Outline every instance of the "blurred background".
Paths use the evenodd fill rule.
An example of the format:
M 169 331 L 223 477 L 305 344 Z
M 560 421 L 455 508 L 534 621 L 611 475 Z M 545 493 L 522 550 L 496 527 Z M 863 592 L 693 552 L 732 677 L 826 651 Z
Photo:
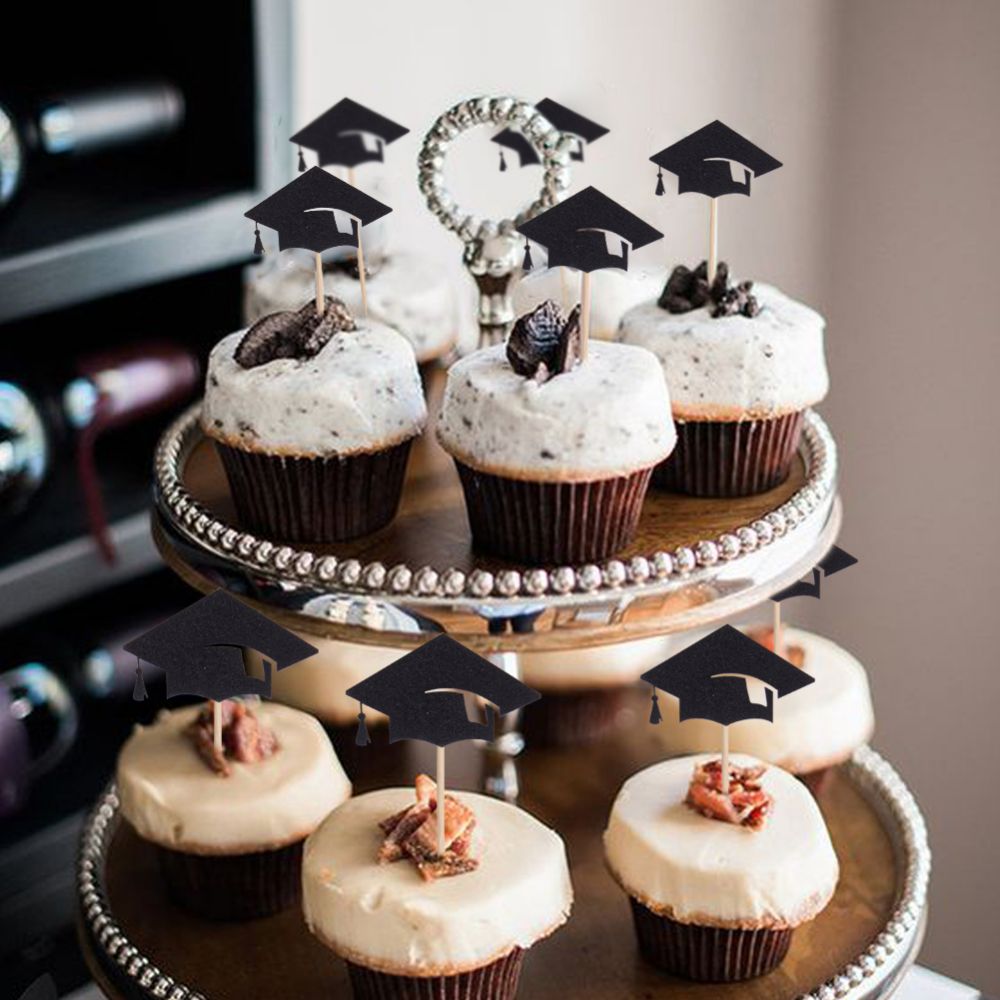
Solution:
M 55 698 L 41 739 L 74 745 L 72 778 L 58 765 L 60 792 L 0 820 L 0 877 L 5 948 L 47 968 L 73 936 L 38 911 L 39 880 L 17 875 L 44 861 L 44 896 L 54 907 L 68 897 L 74 818 L 99 789 L 109 768 L 97 768 L 128 729 L 113 706 L 130 692 L 131 676 L 116 660 L 115 639 L 190 599 L 158 569 L 146 523 L 150 454 L 162 424 L 197 390 L 197 368 L 210 344 L 239 324 L 253 233 L 242 212 L 294 173 L 289 133 L 347 94 L 411 128 L 372 176 L 372 190 L 394 207 L 390 241 L 451 267 L 471 312 L 472 288 L 459 263 L 460 243 L 430 216 L 416 187 L 414 161 L 424 132 L 442 110 L 475 93 L 554 98 L 612 129 L 573 170 L 573 189 L 593 183 L 651 221 L 667 238 L 635 254 L 637 266 L 653 272 L 702 259 L 708 242 L 704 201 L 696 195 L 656 197 L 650 154 L 716 116 L 782 159 L 784 168 L 755 184 L 753 198 L 726 198 L 720 207 L 720 254 L 740 276 L 770 281 L 824 313 L 832 391 L 821 409 L 839 442 L 845 519 L 841 541 L 862 563 L 849 579 L 794 615 L 853 651 L 868 668 L 876 706 L 876 744 L 909 782 L 928 818 L 934 855 L 930 923 L 921 963 L 1000 994 L 996 938 L 1000 871 L 993 858 L 1000 799 L 992 790 L 1000 684 L 993 627 L 1000 534 L 992 519 L 998 497 L 996 382 L 1000 369 L 993 244 L 1000 227 L 1000 202 L 993 188 L 1000 161 L 1000 5 L 992 0 L 620 0 L 510 0 L 495 8 L 448 0 L 429 5 L 393 0 L 353 4 L 297 0 L 276 2 L 144 11 L 146 46 L 120 46 L 82 14 L 68 13 L 55 40 L 39 13 L 26 12 L 26 44 L 0 70 L 0 251 L 0 669 L 45 663 L 67 683 L 77 705 L 72 734 Z M 458 144 L 449 177 L 462 204 L 484 214 L 510 212 L 531 194 L 536 171 L 496 172 L 496 147 L 472 134 Z M 104 86 L 94 155 L 63 155 L 64 119 L 38 117 L 54 95 L 79 94 L 76 121 Z M 134 608 L 109 587 L 143 580 Z M 119 387 L 111 410 L 97 402 L 106 386 Z M 31 40 L 46 37 L 45 58 Z

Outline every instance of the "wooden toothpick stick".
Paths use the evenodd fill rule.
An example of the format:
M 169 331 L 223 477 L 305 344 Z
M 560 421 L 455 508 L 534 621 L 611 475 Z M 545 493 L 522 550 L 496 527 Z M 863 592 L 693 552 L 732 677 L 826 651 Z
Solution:
M 445 852 L 445 747 L 436 747 L 436 779 L 437 795 L 436 818 L 438 854 L 442 856 Z
M 223 743 L 221 702 L 212 700 L 213 714 L 213 740 L 215 750 L 220 753 L 223 751 Z
M 358 253 L 357 257 L 359 274 L 360 289 L 364 316 L 368 318 L 368 308 L 365 270 L 361 220 L 358 220 L 358 243 L 357 247 Z M 355 172 L 353 166 L 347 169 L 347 177 L 348 183 L 355 187 Z
M 707 265 L 707 275 L 708 285 L 712 285 L 716 277 L 718 258 L 718 212 L 717 199 L 713 197 L 710 201 L 710 216 L 709 249 Z
M 322 316 L 324 312 L 325 304 L 325 297 L 324 280 L 322 258 L 320 252 L 315 252 L 315 275 L 316 309 L 317 315 Z
M 774 602 L 773 623 L 773 647 L 775 654 L 784 658 L 785 653 L 781 617 L 781 606 L 779 601 Z
M 729 739 L 728 726 L 723 725 L 722 730 L 721 778 L 721 789 L 723 795 L 728 795 L 730 786 L 729 767 Z
M 588 352 L 590 329 L 591 295 L 591 274 L 583 271 L 581 281 L 581 344 L 580 357 L 581 361 L 586 360 Z

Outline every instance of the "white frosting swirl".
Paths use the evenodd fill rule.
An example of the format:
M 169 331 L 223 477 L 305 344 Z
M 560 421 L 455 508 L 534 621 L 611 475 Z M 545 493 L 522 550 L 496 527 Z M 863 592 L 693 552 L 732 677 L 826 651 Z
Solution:
M 375 858 L 383 836 L 377 823 L 414 802 L 413 788 L 388 788 L 356 797 L 336 809 L 306 843 L 303 862 L 303 909 L 310 930 L 338 955 L 358 964 L 394 974 L 414 976 L 447 975 L 479 967 L 505 955 L 516 947 L 527 948 L 566 922 L 572 903 L 572 890 L 562 838 L 525 811 L 491 797 L 462 791 L 455 793 L 476 815 L 473 850 L 480 863 L 475 871 L 426 883 L 407 860 L 380 866 Z
M 443 447 L 458 460 L 481 471 L 527 480 L 588 481 L 627 474 L 655 465 L 672 452 L 677 435 L 669 418 L 670 402 L 661 370 L 648 351 L 626 345 L 591 342 L 586 362 L 541 384 L 517 374 L 507 361 L 504 344 L 475 351 L 450 368 L 436 432 Z
M 434 267 L 424 256 L 403 252 L 393 252 L 380 261 L 373 275 L 366 282 L 369 319 L 392 326 L 409 341 L 419 362 L 430 360 L 447 352 L 455 344 L 458 328 L 457 304 L 452 281 L 445 269 Z M 249 324 L 273 312 L 298 309 L 314 295 L 314 277 L 311 258 L 304 267 L 296 260 L 294 266 L 269 268 L 253 275 L 246 286 L 245 319 Z M 337 269 L 324 272 L 325 292 L 344 301 L 355 315 L 363 315 L 360 281 L 345 271 Z
M 767 767 L 761 786 L 774 797 L 774 808 L 760 831 L 705 817 L 684 803 L 695 764 L 708 756 L 676 758 L 650 767 L 627 779 L 614 802 L 604 839 L 606 859 L 610 870 L 625 891 L 651 909 L 682 923 L 726 927 L 793 927 L 814 917 L 831 900 L 839 875 L 839 866 L 823 817 L 807 787 L 779 767 Z M 754 757 L 733 754 L 730 760 L 740 767 L 758 763 Z
M 753 291 L 762 309 L 753 319 L 740 315 L 712 318 L 707 307 L 675 315 L 651 301 L 629 310 L 622 319 L 618 340 L 650 349 L 660 360 L 669 385 L 675 419 L 731 421 L 772 417 L 804 409 L 823 400 L 829 387 L 823 348 L 824 320 L 818 313 L 767 284 L 754 283 Z
M 335 333 L 316 357 L 305 359 L 281 358 L 250 368 L 242 368 L 233 357 L 245 331 L 230 334 L 217 344 L 210 355 L 201 423 L 207 435 L 244 450 L 304 457 L 340 455 L 386 448 L 420 433 L 426 421 L 426 407 L 413 352 L 406 340 L 385 324 L 357 319 L 357 330 Z
M 225 778 L 209 768 L 183 730 L 194 720 L 201 706 L 161 712 L 153 726 L 137 727 L 120 752 L 117 769 L 117 785 L 123 816 L 144 839 L 168 848 L 195 854 L 237 854 L 276 848 L 304 838 L 316 828 L 326 815 L 352 793 L 350 784 L 321 725 L 309 715 L 281 705 L 263 703 L 252 708 L 264 725 L 273 730 L 280 747 L 271 757 L 252 763 L 229 761 L 231 773 Z

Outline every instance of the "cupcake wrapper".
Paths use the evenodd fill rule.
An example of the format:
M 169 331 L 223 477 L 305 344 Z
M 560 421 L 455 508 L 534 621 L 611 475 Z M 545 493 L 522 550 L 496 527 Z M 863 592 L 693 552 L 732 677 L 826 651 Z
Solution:
M 525 708 L 522 713 L 521 730 L 529 746 L 543 747 L 566 747 L 583 745 L 598 741 L 613 731 L 624 702 L 624 687 L 569 692 L 546 692 L 542 698 Z
M 787 954 L 792 934 L 792 929 L 776 930 L 769 929 L 747 930 L 716 928 L 680 923 L 654 913 L 634 899 L 630 899 L 640 951 L 647 961 L 670 974 L 697 981 L 714 982 L 729 982 L 745 980 L 766 974 L 776 968 Z
M 648 468 L 629 475 L 588 482 L 539 482 L 506 478 L 478 471 L 455 460 L 463 487 L 474 546 L 481 551 L 514 561 L 561 565 L 580 563 L 606 558 L 625 547 L 634 538 L 652 470 Z
M 803 412 L 797 412 L 774 418 L 733 422 L 695 421 L 677 422 L 677 444 L 671 455 L 656 468 L 653 481 L 656 488 L 700 497 L 740 497 L 765 492 L 787 480 L 799 445 L 803 422 Z
M 412 438 L 388 449 L 342 457 L 318 458 L 293 458 L 246 451 L 214 442 L 224 466 L 241 525 L 255 534 L 288 542 L 332 542 L 348 540 L 374 532 L 392 520 L 398 508 Z
M 523 949 L 516 948 L 507 955 L 483 967 L 454 975 L 431 977 L 409 977 L 380 972 L 352 963 L 347 963 L 355 1000 L 512 1000 L 516 995 L 524 954 Z
M 183 908 L 212 920 L 246 920 L 268 916 L 297 904 L 301 894 L 301 865 L 304 839 L 278 849 L 235 855 L 197 855 L 158 848 L 159 863 L 171 900 Z

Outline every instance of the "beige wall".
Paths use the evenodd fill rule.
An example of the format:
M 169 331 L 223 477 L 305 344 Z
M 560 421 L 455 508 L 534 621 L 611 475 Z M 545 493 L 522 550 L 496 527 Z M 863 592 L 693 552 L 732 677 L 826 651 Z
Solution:
M 1000 169 L 1000 3 L 983 0 L 757 0 L 746 2 L 509 0 L 493 11 L 467 0 L 427 3 L 398 0 L 352 4 L 299 0 L 296 125 L 347 93 L 409 126 L 413 132 L 393 146 L 380 183 L 395 211 L 394 239 L 457 267 L 458 243 L 427 214 L 413 179 L 419 138 L 439 111 L 474 93 L 552 96 L 613 127 L 610 135 L 592 148 L 575 184 L 595 183 L 664 230 L 667 238 L 637 255 L 649 268 L 704 255 L 706 206 L 699 196 L 655 198 L 650 153 L 715 116 L 729 122 L 785 161 L 785 168 L 757 184 L 752 199 L 726 198 L 721 208 L 721 249 L 741 274 L 771 279 L 827 313 L 833 393 L 823 408 L 842 447 L 846 516 L 843 543 L 863 560 L 858 570 L 829 587 L 822 603 L 799 612 L 863 657 L 871 673 L 879 722 L 877 742 L 916 789 L 929 819 L 936 854 L 931 925 L 924 962 L 1000 992 L 1000 961 L 993 946 L 1000 881 L 992 847 L 1000 820 L 1000 797 L 993 790 L 1000 675 L 990 642 L 992 570 L 1000 553 L 992 515 L 997 495 L 995 378 L 1000 354 L 992 244 L 1000 218 L 987 186 Z M 485 144 L 461 162 L 477 166 L 457 180 L 470 209 L 501 208 L 497 192 L 516 193 L 517 171 L 499 175 Z

